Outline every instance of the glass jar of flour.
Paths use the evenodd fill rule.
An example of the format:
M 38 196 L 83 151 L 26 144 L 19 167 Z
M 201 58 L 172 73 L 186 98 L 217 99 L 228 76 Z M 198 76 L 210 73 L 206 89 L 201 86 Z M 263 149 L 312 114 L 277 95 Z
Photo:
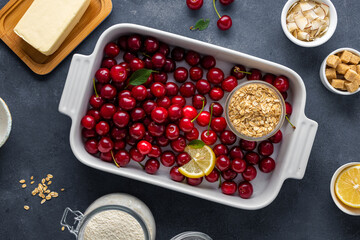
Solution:
M 155 240 L 156 230 L 154 217 L 148 207 L 140 200 L 128 194 L 115 193 L 113 194 L 106 195 L 98 199 L 89 206 L 84 213 L 84 214 L 79 211 L 74 211 L 69 208 L 65 209 L 63 216 L 61 220 L 61 225 L 65 227 L 76 236 L 78 240 L 101 240 L 105 239 L 110 240 L 114 239 L 125 240 L 133 239 L 140 240 Z

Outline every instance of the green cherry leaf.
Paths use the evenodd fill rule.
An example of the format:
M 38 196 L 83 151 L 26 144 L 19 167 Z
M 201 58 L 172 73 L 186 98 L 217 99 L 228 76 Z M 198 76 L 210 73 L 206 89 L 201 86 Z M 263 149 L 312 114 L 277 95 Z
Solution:
M 201 148 L 206 144 L 201 140 L 192 140 L 188 145 L 192 147 L 193 148 L 197 149 Z
M 137 86 L 140 85 L 144 84 L 147 80 L 151 74 L 151 73 L 156 72 L 158 72 L 150 69 L 147 69 L 143 68 L 134 72 L 131 76 L 129 80 L 129 85 Z
M 208 19 L 206 19 L 206 20 L 202 18 L 203 19 L 199 19 L 194 26 L 190 27 L 190 30 L 197 30 L 202 31 L 208 28 L 210 20 Z

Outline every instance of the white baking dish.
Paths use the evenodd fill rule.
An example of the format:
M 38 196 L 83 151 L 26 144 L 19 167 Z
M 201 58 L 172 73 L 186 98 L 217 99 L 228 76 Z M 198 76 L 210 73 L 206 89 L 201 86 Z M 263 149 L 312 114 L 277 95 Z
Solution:
M 132 24 L 120 24 L 109 27 L 100 37 L 91 56 L 75 54 L 73 57 L 62 96 L 59 106 L 59 111 L 71 117 L 72 123 L 70 134 L 70 145 L 76 157 L 83 163 L 91 167 L 104 171 L 174 190 L 212 201 L 238 208 L 253 210 L 265 207 L 273 201 L 279 192 L 284 180 L 288 178 L 302 179 L 304 175 L 310 153 L 317 130 L 318 124 L 305 116 L 304 111 L 306 96 L 305 86 L 300 76 L 292 70 L 281 65 L 235 51 L 203 42 L 159 30 Z M 290 81 L 289 101 L 293 104 L 293 112 L 291 119 L 298 129 L 294 131 L 287 123 L 282 127 L 283 135 L 283 142 L 277 145 L 273 157 L 277 164 L 275 170 L 270 174 L 265 174 L 259 171 L 256 179 L 252 181 L 254 193 L 250 199 L 241 199 L 237 194 L 230 196 L 222 194 L 217 183 L 209 183 L 205 181 L 200 185 L 195 187 L 186 184 L 172 181 L 169 176 L 169 168 L 161 167 L 156 175 L 148 175 L 138 164 L 130 163 L 127 167 L 118 168 L 113 164 L 102 161 L 86 152 L 82 139 L 80 121 L 82 117 L 87 111 L 89 98 L 93 92 L 92 83 L 93 76 L 100 65 L 103 55 L 103 48 L 109 42 L 115 40 L 121 35 L 125 35 L 135 33 L 154 37 L 173 46 L 178 46 L 196 51 L 200 53 L 213 55 L 217 60 L 217 66 L 223 69 L 225 73 L 229 72 L 231 67 L 236 63 L 242 64 L 249 68 L 257 68 L 265 72 L 287 76 Z M 238 177 L 237 182 L 239 182 L 241 177 Z M 222 101 L 225 102 L 226 95 Z

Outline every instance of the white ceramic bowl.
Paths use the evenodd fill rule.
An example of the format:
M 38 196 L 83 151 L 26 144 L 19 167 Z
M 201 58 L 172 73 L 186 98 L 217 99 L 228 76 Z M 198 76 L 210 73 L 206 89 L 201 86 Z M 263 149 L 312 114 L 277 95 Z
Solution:
M 330 192 L 333 200 L 337 207 L 345 213 L 350 215 L 359 216 L 360 216 L 360 209 L 352 208 L 346 205 L 340 201 L 336 195 L 335 190 L 335 183 L 337 178 L 342 171 L 347 168 L 356 165 L 360 165 L 360 162 L 352 162 L 341 166 L 341 167 L 336 170 L 332 177 L 330 185 Z
M 337 94 L 342 95 L 352 95 L 359 92 L 360 90 L 360 88 L 356 91 L 352 93 L 351 93 L 347 91 L 343 91 L 333 88 L 327 79 L 325 73 L 326 65 L 326 61 L 329 56 L 346 50 L 355 54 L 359 56 L 360 56 L 360 52 L 357 51 L 357 50 L 350 48 L 340 48 L 330 53 L 323 61 L 320 68 L 320 77 L 321 81 L 326 88 L 330 91 Z
M 10 134 L 11 130 L 12 122 L 12 118 L 8 107 L 5 102 L 1 97 L 0 99 L 0 148 L 6 142 Z
M 288 11 L 293 4 L 299 0 L 288 0 L 284 7 L 283 8 L 281 15 L 281 22 L 282 28 L 286 36 L 294 43 L 300 46 L 305 47 L 316 47 L 321 45 L 328 41 L 332 36 L 334 33 L 336 29 L 337 23 L 338 22 L 336 9 L 330 0 L 313 0 L 317 2 L 323 3 L 329 6 L 329 16 L 330 22 L 328 31 L 321 37 L 316 39 L 315 40 L 310 42 L 302 41 L 294 37 L 288 30 L 286 24 L 286 18 Z
M 72 123 L 70 133 L 70 143 L 72 151 L 81 162 L 89 166 L 100 170 L 145 182 L 223 204 L 239 208 L 251 210 L 262 208 L 270 204 L 277 196 L 285 179 L 291 178 L 298 179 L 303 178 L 317 130 L 318 124 L 306 117 L 304 111 L 306 99 L 306 90 L 302 79 L 296 72 L 284 66 L 252 56 L 229 49 L 170 33 L 146 27 L 132 24 L 117 24 L 107 29 L 100 37 L 91 56 L 75 54 L 72 60 L 59 106 L 59 111 L 71 117 Z M 284 124 L 281 130 L 283 134 L 283 141 L 276 145 L 272 157 L 276 158 L 276 167 L 272 173 L 266 174 L 259 174 L 252 182 L 255 191 L 250 199 L 242 199 L 236 194 L 231 196 L 222 194 L 218 188 L 218 184 L 204 181 L 200 185 L 195 187 L 182 183 L 172 181 L 169 176 L 169 168 L 161 166 L 157 173 L 153 175 L 147 174 L 136 162 L 132 161 L 125 167 L 118 168 L 113 164 L 102 161 L 97 157 L 90 154 L 85 150 L 81 132 L 80 122 L 89 107 L 89 98 L 93 93 L 93 84 L 92 80 L 95 73 L 100 66 L 104 53 L 103 49 L 108 42 L 113 41 L 124 35 L 134 34 L 135 33 L 154 37 L 173 46 L 178 46 L 186 49 L 193 50 L 205 55 L 212 55 L 216 58 L 217 66 L 229 73 L 234 64 L 244 64 L 248 68 L 256 68 L 269 73 L 288 76 L 290 84 L 289 100 L 293 105 L 293 112 L 290 119 L 297 127 L 295 132 L 289 124 Z M 177 62 L 177 66 L 187 66 L 185 62 Z M 169 81 L 173 81 L 172 74 L 169 74 Z M 219 103 L 225 104 L 225 96 Z M 241 178 L 240 174 L 235 181 L 239 182 Z M 209 109 L 210 100 L 205 109 Z M 205 128 L 198 128 L 203 131 Z

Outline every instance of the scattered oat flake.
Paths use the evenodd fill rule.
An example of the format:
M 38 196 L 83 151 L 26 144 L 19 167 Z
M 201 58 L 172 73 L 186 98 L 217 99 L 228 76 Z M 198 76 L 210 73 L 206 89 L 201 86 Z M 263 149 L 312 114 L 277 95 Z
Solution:
M 41 200 L 40 204 L 41 202 L 41 204 L 45 203 L 46 199 L 42 199 L 44 200 Z
M 25 205 L 24 208 L 25 210 L 29 210 L 31 208 L 27 205 Z
M 53 181 L 50 181 L 46 184 L 50 185 L 52 182 Z
M 47 181 L 51 180 L 47 177 L 44 179 Z
M 62 193 L 65 189 L 63 188 L 61 189 Z
M 41 181 L 42 185 L 43 184 L 45 183 L 45 179 L 43 178 Z
M 49 174 L 46 176 L 50 179 L 53 178 L 53 175 Z
M 22 179 L 18 182 L 21 183 L 25 183 L 25 181 L 26 180 Z
M 31 181 L 30 185 L 31 184 L 34 184 L 35 181 Z
M 22 184 L 22 188 L 26 188 L 27 185 L 26 184 Z
M 31 175 L 30 180 L 33 180 L 35 178 L 32 176 Z
M 63 227 L 62 225 L 61 231 L 64 231 L 65 229 L 64 225 Z

